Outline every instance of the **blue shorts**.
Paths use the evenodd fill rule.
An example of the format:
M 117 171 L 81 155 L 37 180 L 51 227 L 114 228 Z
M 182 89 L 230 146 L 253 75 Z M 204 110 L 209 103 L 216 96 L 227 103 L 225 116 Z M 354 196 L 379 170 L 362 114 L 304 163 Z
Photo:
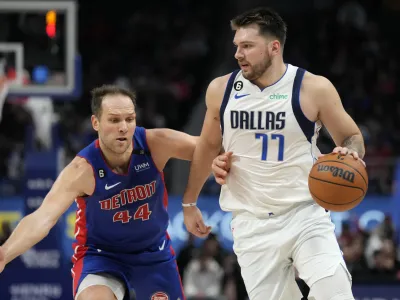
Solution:
M 116 277 L 125 282 L 127 290 L 134 290 L 137 299 L 156 299 L 159 294 L 166 294 L 169 299 L 185 299 L 174 251 L 171 246 L 169 239 L 163 239 L 163 241 L 146 251 L 138 253 L 121 253 L 111 252 L 91 247 L 85 248 L 85 252 L 75 262 L 73 268 L 73 295 L 75 296 L 82 281 L 88 274 L 107 273 Z M 129 295 L 125 295 L 124 299 L 128 299 Z

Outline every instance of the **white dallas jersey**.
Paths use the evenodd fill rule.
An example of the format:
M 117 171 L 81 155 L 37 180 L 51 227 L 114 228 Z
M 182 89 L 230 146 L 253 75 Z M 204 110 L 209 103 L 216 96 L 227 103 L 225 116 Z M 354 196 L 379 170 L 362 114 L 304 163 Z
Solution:
M 301 84 L 305 70 L 288 64 L 286 72 L 280 80 L 262 90 L 248 80 L 244 78 L 240 70 L 233 72 L 228 82 L 220 111 L 223 146 L 226 152 L 233 151 L 231 170 L 227 179 L 227 184 L 222 186 L 220 197 L 221 208 L 226 211 L 239 212 L 248 212 L 260 217 L 276 214 L 288 209 L 296 203 L 312 200 L 308 187 L 308 175 L 319 151 L 316 146 L 316 140 L 320 126 L 306 118 L 301 110 L 299 97 Z

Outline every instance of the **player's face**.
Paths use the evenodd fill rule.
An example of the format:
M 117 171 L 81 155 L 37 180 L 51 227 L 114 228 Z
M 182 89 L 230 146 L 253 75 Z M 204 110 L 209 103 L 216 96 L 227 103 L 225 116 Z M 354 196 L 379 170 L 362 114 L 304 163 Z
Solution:
M 258 25 L 250 25 L 245 27 L 241 27 L 236 30 L 235 36 L 233 42 L 237 48 L 235 55 L 244 77 L 249 80 L 255 80 L 262 76 L 271 64 L 271 54 L 270 56 L 271 48 L 270 41 L 264 36 L 260 35 Z
M 131 144 L 136 125 L 136 117 L 135 108 L 130 97 L 123 95 L 108 95 L 103 98 L 101 114 L 99 121 L 95 116 L 93 120 L 93 128 L 98 131 L 99 136 L 104 146 L 114 153 L 121 154 L 127 151 Z

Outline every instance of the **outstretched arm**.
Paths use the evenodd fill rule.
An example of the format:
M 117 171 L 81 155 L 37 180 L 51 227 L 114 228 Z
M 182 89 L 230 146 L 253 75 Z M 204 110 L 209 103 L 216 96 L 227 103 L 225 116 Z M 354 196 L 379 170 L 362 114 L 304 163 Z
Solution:
M 0 249 L 0 272 L 4 269 L 5 265 L 18 256 L 22 254 L 36 244 L 46 237 L 50 230 L 56 223 L 61 215 L 70 207 L 76 197 L 85 194 L 91 194 L 94 189 L 94 182 L 93 171 L 90 165 L 82 158 L 75 158 L 60 174 L 49 192 L 38 209 L 21 220 L 9 238 Z

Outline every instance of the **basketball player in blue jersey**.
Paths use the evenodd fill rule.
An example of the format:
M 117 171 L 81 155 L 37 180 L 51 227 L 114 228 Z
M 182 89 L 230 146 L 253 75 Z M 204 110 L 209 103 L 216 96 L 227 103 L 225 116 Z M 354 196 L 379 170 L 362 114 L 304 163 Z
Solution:
M 218 182 L 222 184 L 220 199 L 221 208 L 232 213 L 231 229 L 234 241 L 234 248 L 250 300 L 299 300 L 302 296 L 295 282 L 295 267 L 310 289 L 310 299 L 323 300 L 347 300 L 354 299 L 351 288 L 351 279 L 337 242 L 329 213 L 313 201 L 308 188 L 308 175 L 319 153 L 316 144 L 317 133 L 322 124 L 327 128 L 337 146 L 333 151 L 359 159 L 364 157 L 364 143 L 359 128 L 344 109 L 337 91 L 328 79 L 283 62 L 283 50 L 286 38 L 286 25 L 277 13 L 267 8 L 259 8 L 244 13 L 231 21 L 236 49 L 235 57 L 241 69 L 215 79 L 210 83 L 206 95 L 207 110 L 203 127 L 192 161 L 188 183 L 183 200 L 184 221 L 188 231 L 198 236 L 206 236 L 209 230 L 204 224 L 200 210 L 196 206 L 197 198 L 213 164 Z M 221 142 L 226 153 L 214 160 L 221 146 Z
M 167 231 L 168 223 L 167 205 L 168 199 L 162 171 L 170 157 L 191 161 L 197 138 L 178 131 L 166 129 L 155 129 L 149 130 L 136 126 L 135 95 L 128 91 L 114 86 L 103 86 L 92 90 L 92 126 L 98 133 L 98 139 L 81 151 L 61 173 L 39 208 L 33 213 L 23 218 L 11 236 L 0 249 L 0 273 L 7 263 L 24 252 L 44 238 L 60 217 L 71 205 L 75 199 L 77 206 L 74 250 L 72 271 L 74 297 L 78 300 L 98 300 L 127 299 L 131 288 L 136 292 L 136 299 L 167 300 L 185 299 L 183 293 L 174 253 Z

